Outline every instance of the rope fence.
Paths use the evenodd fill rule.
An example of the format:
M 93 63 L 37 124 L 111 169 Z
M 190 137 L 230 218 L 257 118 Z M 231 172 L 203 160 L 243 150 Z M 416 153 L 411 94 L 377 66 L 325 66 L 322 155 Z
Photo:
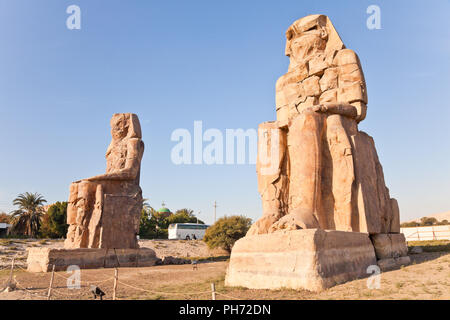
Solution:
M 143 291 L 154 294 L 167 295 L 196 295 L 207 294 L 211 294 L 211 291 L 193 292 L 179 292 L 181 293 L 173 292 L 161 292 L 149 290 L 141 288 L 131 285 L 125 283 L 120 281 L 117 282 L 123 285 L 134 289 Z
M 29 288 L 19 282 L 14 275 L 14 267 L 23 271 L 27 271 L 26 269 L 15 264 L 15 258 L 13 258 L 10 267 L 1 268 L 0 270 L 10 270 L 9 278 L 0 287 L 0 292 L 13 291 L 18 289 L 24 292 L 32 298 L 50 300 L 53 298 L 59 299 L 81 297 L 86 291 L 83 292 L 82 286 L 74 287 L 68 285 L 68 281 L 73 281 L 72 277 L 67 277 L 55 271 L 55 266 L 53 266 L 50 276 L 50 281 L 48 287 L 39 289 Z M 101 293 L 105 294 L 102 290 L 109 292 L 112 291 L 111 296 L 113 300 L 117 300 L 117 291 L 120 286 L 129 288 L 140 292 L 144 292 L 156 295 L 181 297 L 192 296 L 196 298 L 205 295 L 211 295 L 211 300 L 216 300 L 216 295 L 232 300 L 241 300 L 241 298 L 234 297 L 216 290 L 215 283 L 211 283 L 211 290 L 192 292 L 168 292 L 151 290 L 139 287 L 125 282 L 119 279 L 119 268 L 114 268 L 114 276 L 101 280 L 97 280 L 91 281 L 79 279 L 75 281 L 77 285 L 83 285 L 89 289 L 96 299 L 96 294 L 91 290 L 98 289 L 102 285 Z M 64 287 L 56 286 L 57 279 L 65 282 Z M 113 282 L 112 289 L 104 286 L 109 282 Z M 103 294 L 99 294 L 101 300 Z

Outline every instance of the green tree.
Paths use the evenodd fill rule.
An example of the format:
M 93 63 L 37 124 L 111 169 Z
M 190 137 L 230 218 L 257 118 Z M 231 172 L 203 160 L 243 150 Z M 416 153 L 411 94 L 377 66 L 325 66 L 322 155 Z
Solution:
M 0 223 L 8 223 L 8 225 L 11 221 L 11 219 L 12 217 L 4 212 L 3 212 L 1 213 L 0 214 Z
M 57 202 L 50 206 L 47 212 L 43 217 L 40 229 L 40 236 L 44 238 L 58 238 L 65 237 L 67 233 L 68 228 L 67 219 L 67 210 L 68 202 Z
M 164 238 L 168 238 L 168 228 L 170 224 L 175 223 L 197 223 L 197 217 L 193 214 L 193 210 L 189 209 L 182 209 L 178 210 L 173 214 L 168 217 L 166 217 L 164 213 L 160 213 L 155 210 L 148 204 L 143 207 L 141 214 L 139 236 L 146 239 Z M 198 224 L 204 224 L 204 221 L 198 220 Z
M 231 253 L 231 250 L 235 242 L 239 239 L 245 236 L 247 232 L 251 225 L 251 219 L 244 216 L 239 216 L 235 215 L 229 217 L 225 216 L 216 221 L 212 226 L 207 229 L 203 240 L 207 243 L 208 247 L 213 248 L 221 248 Z
M 18 209 L 12 212 L 12 225 L 11 232 L 14 234 L 26 235 L 32 237 L 36 237 L 38 234 L 40 226 L 43 213 L 43 204 L 47 202 L 40 194 L 36 193 L 31 193 L 27 192 L 23 194 L 19 194 L 17 198 L 13 200 L 13 205 L 18 206 Z
M 144 209 L 148 211 L 148 210 L 153 209 L 148 202 L 148 198 L 144 198 L 142 199 L 142 203 L 143 209 Z
M 152 214 L 152 219 L 154 219 L 156 225 L 155 226 L 155 237 L 153 238 L 161 238 L 165 239 L 168 238 L 168 224 L 169 226 L 168 218 L 162 213 L 156 212 L 158 211 L 153 211 Z
M 411 227 L 415 227 L 420 225 L 420 224 L 414 221 L 412 222 L 405 222 L 400 225 L 402 228 Z
M 157 225 L 157 221 L 154 217 L 153 214 L 156 212 L 152 207 L 148 206 L 147 208 L 144 207 L 141 212 L 140 224 L 139 235 L 141 238 L 148 239 L 152 239 L 156 237 L 157 235 L 157 231 L 156 227 Z
M 438 222 L 436 218 L 430 217 L 422 217 L 421 220 L 421 225 L 424 226 L 430 226 L 438 224 L 436 223 Z
M 167 224 L 169 225 L 175 223 L 197 223 L 197 217 L 193 214 L 193 210 L 189 209 L 182 209 L 178 210 L 173 214 L 167 218 Z M 200 220 L 198 220 L 199 225 L 200 224 L 204 224 L 204 222 Z

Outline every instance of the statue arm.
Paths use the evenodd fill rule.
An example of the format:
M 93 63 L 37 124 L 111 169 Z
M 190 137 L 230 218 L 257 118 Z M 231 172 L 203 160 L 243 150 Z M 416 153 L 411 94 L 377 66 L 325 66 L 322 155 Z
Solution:
M 357 109 L 352 104 L 344 103 L 326 103 L 324 104 L 316 105 L 312 107 L 305 109 L 305 111 L 312 111 L 321 113 L 338 114 L 347 117 L 351 118 L 356 119 L 356 118 L 358 114 Z
M 342 102 L 348 102 L 356 108 L 357 112 L 356 118 L 357 122 L 364 120 L 367 110 L 367 105 L 368 101 L 366 84 L 363 72 L 359 58 L 353 50 L 347 49 L 343 49 L 338 52 L 333 62 L 339 69 L 340 88 L 342 96 Z
M 130 139 L 127 144 L 127 157 L 124 169 L 119 169 L 113 172 L 99 175 L 86 179 L 84 180 L 91 181 L 119 180 L 134 180 L 136 177 L 139 171 L 142 154 L 142 141 L 139 139 Z

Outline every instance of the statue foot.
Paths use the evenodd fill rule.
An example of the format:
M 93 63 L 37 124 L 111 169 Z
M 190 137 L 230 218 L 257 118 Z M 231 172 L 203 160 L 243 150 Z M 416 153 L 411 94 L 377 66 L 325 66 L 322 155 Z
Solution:
M 275 231 L 282 230 L 292 230 L 305 229 L 304 224 L 301 220 L 297 219 L 295 215 L 290 214 L 285 216 L 281 219 L 275 223 L 271 225 L 268 231 L 270 233 L 277 232 Z
M 283 217 L 275 223 L 270 227 L 268 232 L 271 233 L 275 232 L 279 230 L 295 230 L 304 229 L 319 228 L 319 224 L 316 218 L 313 213 L 302 210 L 294 210 L 294 211 Z
M 277 214 L 268 214 L 257 220 L 250 228 L 246 235 L 250 235 L 265 234 L 269 232 L 269 228 L 280 219 L 280 214 L 276 213 Z

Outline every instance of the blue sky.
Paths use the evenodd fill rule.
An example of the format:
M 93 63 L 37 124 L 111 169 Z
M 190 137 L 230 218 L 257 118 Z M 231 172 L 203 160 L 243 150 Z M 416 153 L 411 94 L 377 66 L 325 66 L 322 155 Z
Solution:
M 448 127 L 450 118 L 450 36 L 449 1 L 437 0 L 432 2 L 390 1 L 160 1 L 0 0 L 0 151 L 0 211 L 12 211 L 11 201 L 21 192 L 40 192 L 50 202 L 67 201 L 69 184 L 73 181 L 102 173 L 106 169 L 104 154 L 110 141 L 109 120 L 114 112 L 132 112 L 138 114 L 141 121 L 146 149 L 142 163 L 141 186 L 151 205 L 158 208 L 163 200 L 171 210 L 187 207 L 201 212 L 200 219 L 212 223 L 214 199 L 218 202 L 218 215 L 243 214 L 255 219 L 262 215 L 254 165 L 174 165 L 169 157 L 175 143 L 169 139 L 176 128 L 193 129 L 194 120 L 202 120 L 204 129 L 256 128 L 259 123 L 275 119 L 275 81 L 287 71 L 288 58 L 284 56 L 285 31 L 292 22 L 308 14 L 321 13 L 329 16 L 347 47 L 359 53 L 370 96 L 368 115 L 359 127 L 374 137 L 391 196 L 399 200 L 402 220 L 450 210 L 450 131 Z M 367 8 L 372 3 L 381 7 L 381 30 L 370 30 L 366 28 Z M 68 30 L 66 8 L 73 3 L 81 8 L 81 30 Z

